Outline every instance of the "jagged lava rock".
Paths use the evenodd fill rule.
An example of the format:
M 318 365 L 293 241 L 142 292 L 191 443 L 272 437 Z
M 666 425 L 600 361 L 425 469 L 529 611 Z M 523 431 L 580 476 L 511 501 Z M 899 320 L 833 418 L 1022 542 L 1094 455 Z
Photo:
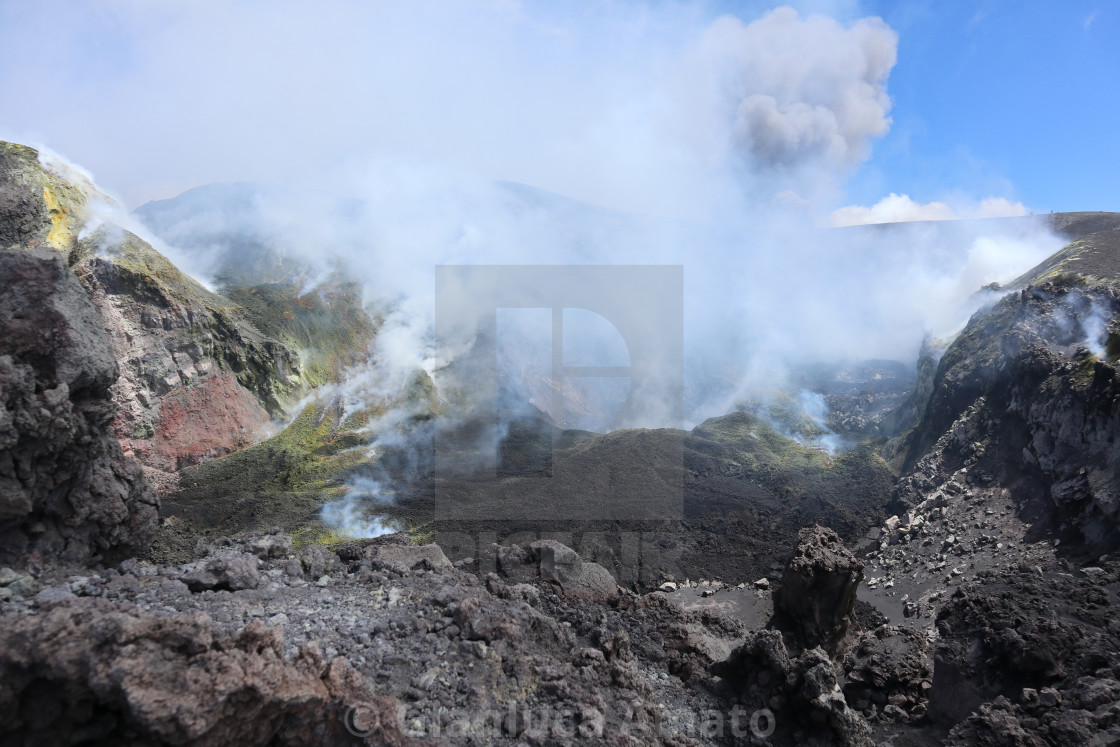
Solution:
M 740 702 L 749 709 L 772 709 L 778 732 L 774 737 L 774 743 L 818 743 L 847 745 L 851 747 L 871 747 L 870 728 L 862 716 L 848 705 L 840 686 L 840 674 L 826 653 L 821 648 L 810 648 L 794 659 L 790 656 L 781 633 L 775 630 L 762 630 L 751 634 L 727 659 L 710 666 L 712 673 L 729 681 Z
M 207 615 L 160 617 L 96 598 L 64 600 L 42 615 L 9 622 L 0 633 L 0 717 L 6 737 L 27 744 L 91 743 L 131 745 L 162 744 L 222 745 L 230 744 L 347 745 L 358 742 L 343 720 L 347 710 L 360 715 L 360 730 L 376 738 L 376 744 L 397 745 L 412 743 L 396 726 L 401 703 L 392 698 L 371 696 L 360 675 L 339 657 L 327 663 L 314 645 L 306 645 L 291 659 L 283 657 L 283 633 L 256 619 L 235 637 L 216 634 Z
M 841 638 L 846 630 L 848 616 L 852 609 L 858 586 L 863 577 L 864 564 L 849 551 L 835 532 L 819 525 L 800 530 L 796 549 L 785 567 L 776 606 L 787 615 L 804 640 L 806 647 L 821 645 L 829 646 Z
M 110 425 L 115 413 L 110 391 L 119 371 L 89 298 L 58 252 L 48 248 L 0 249 L 0 562 L 23 563 L 31 552 L 72 561 L 126 556 L 146 546 L 156 529 L 157 501 L 136 464 L 125 458 Z

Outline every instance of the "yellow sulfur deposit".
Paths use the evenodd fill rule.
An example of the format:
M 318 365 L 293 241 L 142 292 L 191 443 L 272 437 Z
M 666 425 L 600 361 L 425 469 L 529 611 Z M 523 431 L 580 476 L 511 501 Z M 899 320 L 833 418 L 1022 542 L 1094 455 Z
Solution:
M 66 251 L 75 243 L 75 221 L 70 212 L 62 203 L 52 190 L 49 185 L 45 185 L 43 189 L 44 198 L 49 209 L 52 226 L 46 240 L 49 245 L 58 250 Z

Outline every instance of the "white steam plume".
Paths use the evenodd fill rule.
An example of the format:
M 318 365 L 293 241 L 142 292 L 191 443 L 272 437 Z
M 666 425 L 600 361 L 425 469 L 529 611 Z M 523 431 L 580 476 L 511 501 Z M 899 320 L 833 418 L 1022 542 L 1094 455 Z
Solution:
M 182 236 L 216 231 L 269 232 L 318 269 L 341 260 L 385 318 L 367 385 L 381 397 L 395 397 L 417 368 L 437 373 L 446 364 L 432 347 L 433 271 L 437 264 L 607 263 L 684 265 L 688 421 L 725 411 L 747 391 L 770 385 L 789 367 L 808 359 L 880 357 L 912 360 L 925 332 L 948 332 L 967 320 L 980 285 L 1012 278 L 1058 246 L 1044 229 L 918 226 L 873 234 L 814 231 L 813 222 L 827 223 L 846 177 L 891 124 L 887 81 L 896 57 L 896 34 L 877 18 L 831 18 L 780 7 L 751 20 L 714 18 L 699 5 L 598 3 L 573 10 L 544 4 L 469 2 L 364 3 L 335 0 L 314 9 L 298 3 L 112 4 L 99 14 L 60 14 L 30 6 L 18 34 L 0 28 L 0 40 L 16 62 L 0 72 L 0 98 L 8 112 L 32 111 L 53 129 L 43 134 L 136 200 L 168 181 L 179 185 L 244 178 L 300 188 L 298 192 L 259 191 L 244 203 L 220 196 L 180 226 Z M 57 85 L 88 72 L 89 35 L 108 31 L 127 42 L 117 63 L 98 70 L 108 82 L 61 93 Z M 223 247 L 168 253 L 194 274 Z M 30 53 L 27 42 L 49 32 L 59 53 L 44 58 Z M 503 177 L 571 196 L 576 200 L 496 181 Z

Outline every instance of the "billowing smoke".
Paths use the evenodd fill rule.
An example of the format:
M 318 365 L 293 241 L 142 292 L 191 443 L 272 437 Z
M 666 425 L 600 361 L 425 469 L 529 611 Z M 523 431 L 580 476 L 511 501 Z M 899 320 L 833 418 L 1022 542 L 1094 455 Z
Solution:
M 733 138 L 757 166 L 788 168 L 803 164 L 843 169 L 867 157 L 870 138 L 884 135 L 889 127 L 890 100 L 885 86 L 896 59 L 897 35 L 878 18 L 861 19 L 848 27 L 825 15 L 802 17 L 793 8 L 783 7 L 770 12 L 748 25 L 733 16 L 716 20 L 700 40 L 698 57 L 719 71 L 719 81 L 733 108 Z
M 346 536 L 353 537 L 376 537 L 400 531 L 403 527 L 402 523 L 387 516 L 371 513 L 371 508 L 392 504 L 393 496 L 379 483 L 367 480 L 355 481 L 349 486 L 350 490 L 342 499 L 328 503 L 322 508 L 322 518 L 324 522 Z
M 312 289 L 323 272 L 339 269 L 362 282 L 369 307 L 383 320 L 367 369 L 353 371 L 344 396 L 355 402 L 397 403 L 423 370 L 449 404 L 469 388 L 469 374 L 453 363 L 478 341 L 469 335 L 449 348 L 434 345 L 434 275 L 437 265 L 681 265 L 684 273 L 684 426 L 783 388 L 787 372 L 812 361 L 873 358 L 914 361 L 923 336 L 951 334 L 990 296 L 976 293 L 983 285 L 1012 279 L 1060 246 L 1039 221 L 821 230 L 843 199 L 843 183 L 891 124 L 888 79 L 896 58 L 897 35 L 879 19 L 807 15 L 783 6 L 749 20 L 710 16 L 701 5 L 599 3 L 579 8 L 507 2 L 364 3 L 336 0 L 321 8 L 292 3 L 116 5 L 95 16 L 29 8 L 20 35 L 0 28 L 0 41 L 16 64 L 0 70 L 0 97 L 6 111 L 31 111 L 55 125 L 32 132 L 85 164 L 134 203 L 203 183 L 250 179 L 278 187 L 238 184 L 207 187 L 139 211 L 173 260 L 217 286 L 236 278 L 230 256 L 268 249 L 293 260 L 277 278 Z M 106 84 L 59 96 L 57 83 L 90 72 L 79 52 L 108 27 L 126 41 Z M 504 388 L 539 409 L 559 382 L 534 373 L 544 360 L 528 349 L 509 355 Z M 411 409 L 400 421 L 377 420 L 373 451 L 416 419 Z M 351 494 L 391 495 L 390 476 L 371 475 L 375 488 L 353 482 Z M 618 393 L 578 393 L 589 416 Z M 26 47 L 49 28 L 55 52 L 44 58 Z M 668 425 L 670 407 L 625 425 Z M 27 140 L 17 122 L 2 135 Z M 338 522 L 356 522 L 343 505 Z M 643 335 L 662 334 L 652 320 Z
M 819 447 L 832 456 L 845 445 L 843 437 L 833 431 L 827 423 L 828 407 L 824 397 L 819 393 L 806 390 L 802 390 L 797 395 L 799 408 L 809 419 L 818 431 L 808 438 L 799 434 L 793 435 L 794 439 L 802 443 L 808 443 Z

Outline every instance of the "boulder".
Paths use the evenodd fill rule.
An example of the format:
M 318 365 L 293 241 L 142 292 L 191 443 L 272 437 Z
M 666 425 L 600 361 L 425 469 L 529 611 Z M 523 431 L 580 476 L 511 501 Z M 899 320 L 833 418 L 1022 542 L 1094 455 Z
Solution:
M 453 568 L 451 563 L 438 545 L 432 544 L 420 546 L 408 545 L 383 545 L 372 548 L 368 556 L 372 567 L 377 570 L 394 570 L 400 572 L 414 570 L 421 568 L 429 570 L 447 571 Z
M 797 547 L 787 563 L 782 576 L 782 584 L 775 604 L 800 635 L 806 647 L 823 646 L 827 649 L 836 644 L 845 633 L 858 586 L 863 577 L 864 564 L 845 547 L 837 534 L 831 530 L 820 526 L 814 526 L 800 531 Z
M 235 591 L 257 588 L 260 582 L 259 561 L 256 556 L 234 551 L 196 563 L 183 575 L 181 580 L 192 591 L 197 592 L 207 590 L 224 590 Z
M 540 540 L 530 544 L 530 549 L 539 563 L 540 579 L 558 584 L 566 596 L 587 601 L 604 601 L 617 595 L 618 588 L 614 578 L 607 569 L 596 563 L 583 561 L 575 551 L 555 540 Z

